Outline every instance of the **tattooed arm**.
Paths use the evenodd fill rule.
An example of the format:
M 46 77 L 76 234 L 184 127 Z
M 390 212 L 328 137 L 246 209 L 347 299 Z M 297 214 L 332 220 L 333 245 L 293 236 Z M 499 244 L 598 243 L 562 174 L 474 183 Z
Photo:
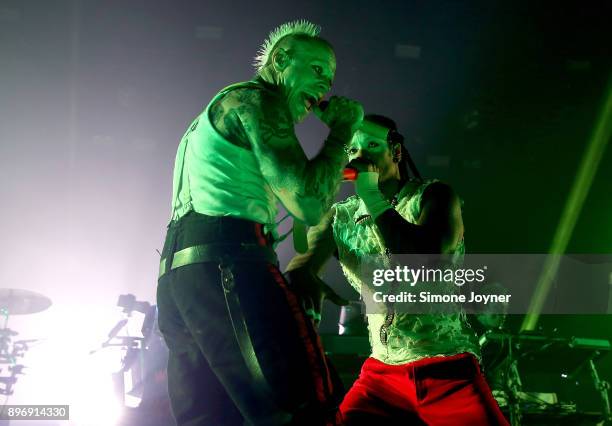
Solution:
M 316 225 L 324 213 L 330 208 L 340 183 L 341 171 L 348 160 L 343 146 L 349 141 L 352 134 L 344 123 L 331 128 L 330 135 L 317 155 L 313 159 L 308 160 L 295 134 L 292 120 L 284 99 L 273 92 L 263 89 L 241 88 L 227 94 L 211 112 L 211 119 L 219 131 L 229 140 L 244 147 L 250 147 L 258 160 L 262 174 L 279 200 L 294 217 L 310 225 Z M 339 102 L 336 110 L 341 110 Z

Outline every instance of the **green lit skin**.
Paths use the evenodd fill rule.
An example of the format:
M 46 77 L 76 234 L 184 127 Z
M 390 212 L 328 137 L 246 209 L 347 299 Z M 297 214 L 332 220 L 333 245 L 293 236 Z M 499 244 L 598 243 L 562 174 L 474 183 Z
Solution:
M 362 169 L 368 171 L 374 171 L 379 173 L 379 188 L 385 197 L 390 198 L 396 193 L 399 188 L 400 182 L 400 174 L 398 164 L 393 161 L 394 156 L 400 158 L 401 154 L 401 149 L 398 144 L 391 148 L 386 140 L 369 134 L 358 129 L 355 133 L 348 148 L 349 161 L 359 157 L 366 158 L 374 164 Z
M 316 225 L 332 204 L 340 181 L 341 171 L 347 160 L 344 147 L 363 118 L 363 109 L 359 103 L 344 98 L 332 97 L 325 112 L 318 112 L 318 117 L 330 127 L 330 136 L 318 154 L 310 160 L 306 156 L 295 134 L 294 125 L 304 119 L 315 107 L 312 103 L 312 98 L 319 100 L 329 91 L 335 72 L 335 55 L 327 44 L 317 40 L 293 42 L 289 40 L 283 42 L 272 56 L 271 61 L 260 73 L 259 77 L 269 84 L 270 89 L 240 89 L 232 91 L 221 100 L 219 105 L 211 109 L 211 120 L 219 132 L 230 141 L 253 151 L 259 163 L 262 174 L 279 200 L 291 215 L 309 225 Z
M 400 174 L 398 164 L 393 161 L 394 156 L 401 157 L 401 149 L 399 145 L 390 147 L 386 140 L 358 129 L 354 134 L 347 149 L 349 160 L 361 157 L 370 160 L 373 164 L 366 166 L 356 166 L 362 170 L 379 172 L 379 187 L 384 195 L 390 198 L 396 193 L 400 183 Z M 288 271 L 297 271 L 296 278 L 298 274 L 305 274 L 308 278 L 302 281 L 312 280 L 322 271 L 324 266 L 336 250 L 332 229 L 332 224 L 335 213 L 332 209 L 325 214 L 317 225 L 309 229 L 308 238 L 310 250 L 305 254 L 295 256 L 290 262 L 287 268 Z
M 292 283 L 304 297 L 306 306 L 313 306 L 318 313 L 323 299 L 328 298 L 335 302 L 340 297 L 319 277 L 325 265 L 337 249 L 332 229 L 335 213 L 332 209 L 324 215 L 318 225 L 309 229 L 308 235 L 309 249 L 307 253 L 297 255 L 289 262 L 287 269 Z M 452 253 L 463 237 L 463 224 L 459 198 L 453 193 L 448 191 L 449 187 L 440 183 L 432 183 L 423 195 L 421 213 L 416 225 L 433 228 L 435 234 L 445 234 L 440 249 L 441 253 Z M 348 148 L 349 159 L 364 157 L 374 163 L 368 166 L 358 165 L 359 170 L 375 171 L 379 173 L 378 187 L 385 197 L 390 198 L 401 188 L 399 164 L 393 161 L 394 157 L 402 158 L 400 145 L 390 146 L 385 139 L 357 130 L 354 135 Z M 420 253 L 418 246 L 413 252 Z M 405 239 L 409 240 L 411 236 L 407 235 Z
M 270 83 L 277 85 L 286 101 L 294 123 L 302 122 L 312 110 L 312 106 L 307 102 L 306 95 L 310 95 L 319 100 L 329 92 L 335 75 L 336 67 L 335 53 L 326 43 L 313 41 L 309 42 L 281 42 L 272 57 L 272 62 L 260 72 L 261 78 Z

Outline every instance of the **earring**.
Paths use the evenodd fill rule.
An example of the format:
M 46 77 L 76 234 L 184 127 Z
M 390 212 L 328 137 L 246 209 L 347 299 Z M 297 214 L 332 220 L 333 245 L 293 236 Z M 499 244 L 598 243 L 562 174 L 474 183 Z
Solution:
M 399 157 L 393 157 L 393 162 L 398 163 L 399 163 L 400 159 Z

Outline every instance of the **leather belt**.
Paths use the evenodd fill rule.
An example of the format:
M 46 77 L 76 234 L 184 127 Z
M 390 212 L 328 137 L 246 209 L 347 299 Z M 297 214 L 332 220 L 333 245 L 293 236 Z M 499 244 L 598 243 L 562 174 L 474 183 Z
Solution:
M 212 262 L 223 263 L 228 261 L 232 263 L 237 262 L 264 262 L 273 264 L 277 264 L 278 260 L 276 254 L 272 248 L 267 246 L 261 246 L 251 243 L 230 244 L 212 243 L 188 247 L 175 252 L 173 256 L 162 258 L 160 262 L 158 278 L 160 278 L 171 270 L 190 264 Z M 170 259 L 172 259 L 171 265 L 168 265 Z

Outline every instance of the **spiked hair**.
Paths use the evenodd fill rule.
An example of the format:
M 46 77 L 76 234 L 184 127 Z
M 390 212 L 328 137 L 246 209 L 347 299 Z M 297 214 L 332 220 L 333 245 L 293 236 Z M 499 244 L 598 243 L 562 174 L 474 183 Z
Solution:
M 271 55 L 274 49 L 280 40 L 287 36 L 293 35 L 299 35 L 316 38 L 322 29 L 317 25 L 303 19 L 282 24 L 272 31 L 270 33 L 259 49 L 256 56 L 255 56 L 253 65 L 258 73 L 266 66 Z

